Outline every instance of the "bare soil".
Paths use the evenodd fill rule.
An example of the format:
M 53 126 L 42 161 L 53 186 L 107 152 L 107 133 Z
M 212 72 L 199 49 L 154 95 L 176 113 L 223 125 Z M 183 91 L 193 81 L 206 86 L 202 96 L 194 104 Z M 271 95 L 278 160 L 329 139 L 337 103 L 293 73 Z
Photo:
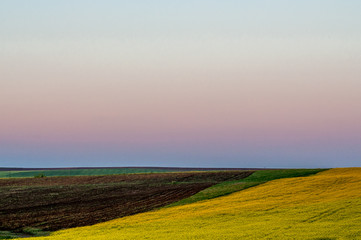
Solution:
M 241 179 L 250 175 L 254 171 L 220 171 L 216 172 L 187 172 L 167 173 L 90 176 L 61 177 L 26 178 L 0 179 L 0 230 L 8 230 L 16 232 L 21 232 L 28 227 L 51 231 L 67 228 L 89 225 L 158 208 L 188 197 L 210 186 L 224 181 Z

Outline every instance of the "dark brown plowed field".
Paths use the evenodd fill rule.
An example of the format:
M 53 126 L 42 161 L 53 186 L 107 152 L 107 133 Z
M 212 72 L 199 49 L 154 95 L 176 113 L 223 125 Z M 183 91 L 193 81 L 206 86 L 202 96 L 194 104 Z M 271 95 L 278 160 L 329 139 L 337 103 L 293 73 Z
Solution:
M 139 174 L 119 175 L 62 177 L 29 178 L 9 179 L 0 179 L 0 230 L 22 231 L 26 226 L 51 231 L 65 228 L 89 225 L 158 208 L 190 196 L 204 189 L 222 181 L 242 179 L 250 175 L 253 171 L 223 171 L 221 172 L 198 172 L 176 173 Z

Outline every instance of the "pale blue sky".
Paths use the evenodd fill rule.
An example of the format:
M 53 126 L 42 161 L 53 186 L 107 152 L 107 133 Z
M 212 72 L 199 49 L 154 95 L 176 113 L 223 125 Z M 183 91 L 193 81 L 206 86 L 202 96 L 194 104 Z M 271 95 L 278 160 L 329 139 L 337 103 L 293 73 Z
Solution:
M 321 0 L 289 1 L 284 0 L 224 1 L 207 0 L 189 1 L 154 0 L 150 1 L 96 1 L 2 0 L 0 4 L 0 166 L 48 167 L 75 166 L 127 166 L 131 165 L 209 167 L 318 167 L 361 166 L 361 43 L 361 1 Z

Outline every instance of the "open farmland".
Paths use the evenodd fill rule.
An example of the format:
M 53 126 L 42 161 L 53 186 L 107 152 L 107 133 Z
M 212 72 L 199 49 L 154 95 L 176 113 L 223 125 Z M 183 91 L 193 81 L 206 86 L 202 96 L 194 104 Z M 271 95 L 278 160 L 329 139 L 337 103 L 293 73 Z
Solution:
M 213 171 L 236 170 L 257 170 L 259 169 L 239 168 L 187 168 L 165 167 L 99 167 L 79 167 L 77 168 L 0 168 L 0 178 L 9 178 L 28 177 L 32 177 L 41 175 L 48 176 L 94 176 L 105 175 L 120 174 L 143 173 L 151 173 L 174 172 L 197 171 Z
M 89 225 L 121 217 L 151 210 L 171 203 L 190 196 L 212 185 L 225 181 L 241 179 L 250 175 L 253 171 L 219 171 L 215 172 L 188 172 L 168 173 L 91 176 L 64 177 L 20 178 L 0 179 L 0 229 L 20 232 L 29 227 L 44 230 L 56 230 L 65 228 Z
M 36 238 L 53 240 L 62 239 L 98 239 L 217 239 L 330 239 L 361 239 L 361 168 L 350 168 L 348 169 L 332 169 L 307 177 L 288 178 L 276 180 L 226 196 L 186 205 L 162 209 L 155 211 L 130 216 L 91 226 L 58 231 L 47 237 Z

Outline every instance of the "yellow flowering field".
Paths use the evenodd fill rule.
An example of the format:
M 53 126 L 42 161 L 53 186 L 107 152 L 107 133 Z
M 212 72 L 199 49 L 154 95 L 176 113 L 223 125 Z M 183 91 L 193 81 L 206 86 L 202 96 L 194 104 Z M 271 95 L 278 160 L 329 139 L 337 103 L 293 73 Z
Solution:
M 124 239 L 257 239 L 312 239 L 316 240 L 347 239 L 361 239 L 361 168 L 345 168 L 343 169 L 331 169 L 312 176 L 276 180 L 226 196 L 177 207 L 166 208 L 155 211 L 130 216 L 91 226 L 58 231 L 47 237 L 33 238 L 39 240 L 43 239 L 60 240 L 68 239 L 95 240 Z

